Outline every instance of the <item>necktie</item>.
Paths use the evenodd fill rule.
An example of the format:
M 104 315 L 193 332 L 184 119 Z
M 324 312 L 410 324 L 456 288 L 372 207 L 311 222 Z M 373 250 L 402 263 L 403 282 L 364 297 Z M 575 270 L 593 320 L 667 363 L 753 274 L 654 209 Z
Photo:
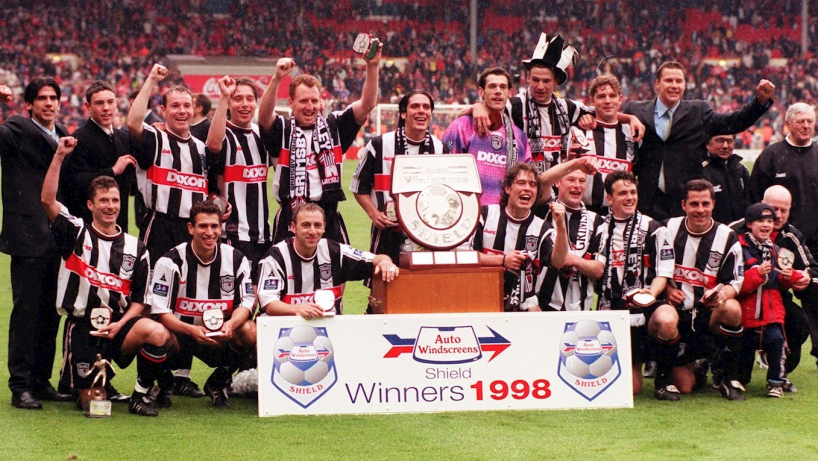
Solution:
M 667 122 L 665 126 L 662 138 L 664 142 L 669 138 L 671 131 L 672 121 L 673 117 L 673 113 L 670 109 L 665 112 L 665 117 L 667 118 Z M 658 189 L 665 193 L 665 182 L 664 165 L 664 161 L 661 166 L 658 183 Z

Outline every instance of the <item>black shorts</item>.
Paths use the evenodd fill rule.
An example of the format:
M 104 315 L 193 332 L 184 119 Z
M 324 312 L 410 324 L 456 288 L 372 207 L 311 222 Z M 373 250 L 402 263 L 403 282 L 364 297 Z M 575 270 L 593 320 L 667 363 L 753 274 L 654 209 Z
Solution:
M 679 318 L 678 329 L 680 336 L 680 340 L 682 351 L 676 366 L 681 366 L 695 361 L 699 359 L 708 357 L 712 340 L 712 335 L 709 329 L 710 320 L 712 315 L 712 310 L 707 308 L 695 308 L 687 310 L 678 310 Z
M 170 357 L 170 368 L 174 369 L 178 368 L 176 357 L 194 356 L 198 358 L 208 366 L 214 368 L 221 366 L 225 363 L 227 344 L 214 347 L 204 345 L 199 343 L 189 335 L 183 334 L 175 334 L 180 348 L 180 353 Z
M 163 213 L 150 211 L 140 225 L 140 233 L 139 237 L 143 242 L 150 255 L 151 268 L 155 265 L 156 261 L 177 245 L 190 241 L 191 237 L 187 228 L 188 218 L 173 218 Z
M 664 300 L 658 300 L 648 306 L 643 308 L 629 310 L 632 317 L 641 314 L 644 316 L 644 322 L 640 326 L 631 326 L 631 342 L 632 364 L 638 364 L 645 363 L 653 359 L 651 352 L 652 348 L 651 339 L 648 334 L 648 324 L 652 315 L 658 307 L 668 303 Z
M 254 285 L 258 285 L 258 277 L 259 263 L 263 258 L 268 249 L 272 246 L 272 242 L 262 244 L 251 242 L 241 241 L 236 238 L 228 238 L 227 243 L 231 246 L 239 250 L 248 260 L 251 266 L 251 278 Z
M 104 359 L 114 362 L 121 369 L 127 368 L 135 358 L 136 354 L 123 354 L 121 349 L 128 334 L 141 317 L 135 317 L 126 322 L 116 335 L 111 339 L 93 336 L 90 333 L 93 329 L 85 319 L 77 319 L 69 317 L 65 323 L 65 333 L 64 358 L 61 373 L 61 383 L 67 381 L 72 391 L 89 388 L 97 372 L 92 372 L 92 367 L 96 360 L 96 354 L 101 354 Z M 107 376 L 108 380 L 112 379 L 116 372 L 109 368 Z

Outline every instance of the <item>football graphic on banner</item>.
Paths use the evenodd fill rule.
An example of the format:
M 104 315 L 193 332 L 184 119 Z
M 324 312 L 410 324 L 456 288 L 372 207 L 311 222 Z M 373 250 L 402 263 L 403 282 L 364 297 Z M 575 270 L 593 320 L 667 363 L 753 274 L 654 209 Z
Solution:
M 273 368 L 272 382 L 279 390 L 305 408 L 311 404 L 327 391 L 334 384 L 337 378 L 335 367 L 333 346 L 327 335 L 326 328 L 318 328 L 305 325 L 302 325 L 287 329 L 282 329 L 275 345 L 275 354 Z
M 592 400 L 619 377 L 620 371 L 616 339 L 607 323 L 590 320 L 582 320 L 575 323 L 567 323 L 560 341 L 560 358 L 559 375 L 562 380 L 587 399 Z

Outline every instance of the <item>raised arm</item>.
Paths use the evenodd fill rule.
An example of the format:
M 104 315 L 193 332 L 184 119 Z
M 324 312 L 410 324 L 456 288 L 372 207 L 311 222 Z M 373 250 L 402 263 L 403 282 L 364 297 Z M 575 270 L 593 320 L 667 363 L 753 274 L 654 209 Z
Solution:
M 74 149 L 77 143 L 77 139 L 70 137 L 61 137 L 58 146 L 44 180 L 43 188 L 41 192 L 41 202 L 45 209 L 49 222 L 53 223 L 56 219 L 60 212 L 61 204 L 57 199 L 57 192 L 59 185 L 60 172 L 63 161 Z
M 550 207 L 551 212 L 555 225 L 556 233 L 555 242 L 551 257 L 551 266 L 560 269 L 565 265 L 566 257 L 569 252 L 568 234 L 565 219 L 565 208 L 563 204 L 556 202 L 551 202 Z
M 546 190 L 552 186 L 564 176 L 574 171 L 579 169 L 589 175 L 596 174 L 596 156 L 584 156 L 565 162 L 560 163 L 552 167 L 540 174 L 538 178 L 540 182 L 540 188 Z M 541 202 L 546 201 L 547 197 L 542 197 Z
M 362 57 L 366 63 L 366 75 L 360 99 L 352 103 L 352 108 L 355 115 L 356 122 L 361 126 L 365 121 L 369 113 L 377 104 L 379 77 L 379 64 L 382 54 L 383 48 L 381 47 L 375 57 L 371 59 L 367 58 L 367 52 Z M 380 43 L 376 38 L 370 45 L 370 47 Z
M 210 152 L 217 155 L 221 152 L 226 130 L 227 113 L 230 99 L 236 88 L 235 80 L 226 75 L 218 80 L 218 84 L 220 91 L 220 98 L 213 117 L 208 133 L 206 144 Z
M 149 99 L 154 89 L 160 81 L 164 79 L 168 74 L 167 68 L 158 64 L 154 64 L 146 80 L 137 96 L 134 100 L 127 116 L 127 126 L 132 136 L 137 142 L 141 142 L 143 131 L 143 121 L 148 108 Z
M 259 103 L 258 110 L 259 125 L 262 129 L 269 130 L 275 119 L 275 104 L 279 86 L 281 82 L 286 76 L 290 74 L 295 65 L 293 59 L 289 58 L 280 58 L 276 64 L 275 73 L 270 83 L 265 90 Z

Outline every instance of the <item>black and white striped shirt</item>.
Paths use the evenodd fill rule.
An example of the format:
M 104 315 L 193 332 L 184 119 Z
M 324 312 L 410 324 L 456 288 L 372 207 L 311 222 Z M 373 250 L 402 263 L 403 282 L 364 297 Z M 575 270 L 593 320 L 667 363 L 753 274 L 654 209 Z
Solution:
M 208 167 L 204 143 L 193 136 L 182 138 L 168 131 L 162 131 L 145 124 L 141 143 L 134 143 L 134 153 L 137 160 L 136 174 L 138 187 L 147 207 L 153 211 L 165 214 L 173 218 L 188 218 L 190 209 L 193 204 L 206 199 L 208 192 L 208 184 L 207 179 Z
M 605 197 L 604 182 L 609 173 L 619 170 L 624 171 L 632 171 L 634 158 L 634 144 L 629 126 L 619 123 L 607 124 L 597 120 L 597 127 L 593 130 L 586 131 L 586 136 L 590 143 L 590 149 L 585 155 L 597 155 L 597 167 L 598 171 L 595 175 L 587 177 L 587 186 L 583 201 L 589 209 L 597 213 L 605 214 L 610 204 Z
M 75 318 L 83 318 L 93 308 L 102 306 L 112 308 L 113 314 L 112 321 L 117 321 L 127 310 L 131 302 L 145 303 L 149 272 L 149 255 L 143 245 L 137 238 L 119 230 L 116 235 L 106 235 L 99 232 L 91 225 L 86 225 L 81 218 L 70 215 L 64 205 L 52 226 L 53 231 L 63 263 L 59 269 L 57 295 L 57 310 L 62 315 L 69 315 Z
M 542 271 L 537 280 L 536 292 L 539 298 L 540 307 L 544 310 L 567 311 L 590 310 L 593 304 L 594 284 L 588 277 L 575 270 L 557 269 L 553 267 L 547 266 Z M 580 258 L 591 259 L 594 254 L 599 252 L 599 244 L 600 236 L 597 232 L 597 228 L 602 224 L 603 218 L 584 207 L 574 211 L 566 206 L 565 216 L 569 238 L 569 251 Z M 554 227 L 554 222 L 550 210 L 544 219 Z
M 293 247 L 293 238 L 291 237 L 272 246 L 260 263 L 258 291 L 259 303 L 263 307 L 272 302 L 279 300 L 289 304 L 300 304 L 314 302 L 314 291 L 321 289 L 332 290 L 335 295 L 335 307 L 338 314 L 343 314 L 342 298 L 345 282 L 355 280 L 362 280 L 372 275 L 374 268 L 373 264 L 374 254 L 356 249 L 348 245 L 325 239 L 319 241 L 314 255 L 310 258 L 302 258 Z
M 396 132 L 392 131 L 374 138 L 367 144 L 350 184 L 350 190 L 356 194 L 370 194 L 372 201 L 380 212 L 385 212 L 388 203 L 393 202 L 391 194 L 392 170 L 393 161 L 396 155 Z M 381 245 L 381 237 L 384 232 L 395 232 L 400 230 L 394 228 L 380 229 L 372 225 L 370 251 L 377 254 L 387 254 L 391 256 L 393 252 Z M 431 138 L 435 155 L 445 153 L 445 147 L 440 140 L 433 136 Z M 407 143 L 406 150 L 406 155 L 419 155 L 422 145 Z
M 269 221 L 269 208 L 267 188 L 268 167 L 272 164 L 266 148 L 260 138 L 258 125 L 254 124 L 249 128 L 237 127 L 228 121 L 222 147 L 214 167 L 215 173 L 218 177 L 218 188 L 222 196 L 226 198 L 231 205 L 233 210 L 225 225 L 227 237 L 241 241 L 263 244 L 270 242 L 272 237 Z
M 604 223 L 596 228 L 599 235 L 599 252 L 593 256 L 603 264 L 606 272 L 598 282 L 596 288 L 599 295 L 598 309 L 608 309 L 618 310 L 625 309 L 622 292 L 635 288 L 648 288 L 655 277 L 664 277 L 671 279 L 673 275 L 674 254 L 668 230 L 658 222 L 647 216 L 640 213 L 640 219 L 636 228 L 637 236 L 636 240 L 640 248 L 639 252 L 629 251 L 631 239 L 625 235 L 627 223 L 611 217 L 612 223 Z M 631 273 L 626 278 L 626 271 L 629 266 L 637 267 L 639 272 L 634 277 Z M 628 257 L 636 257 L 640 252 L 643 259 L 630 261 Z M 603 279 L 608 281 L 603 285 Z
M 531 212 L 524 220 L 517 220 L 509 216 L 506 211 L 496 204 L 482 206 L 479 224 L 473 236 L 472 249 L 488 254 L 507 254 L 516 250 L 525 251 L 530 257 L 523 268 L 524 286 L 520 307 L 525 310 L 538 304 L 535 290 L 537 277 L 544 266 L 550 265 L 556 231 L 542 219 L 536 216 Z M 507 271 L 504 283 L 504 292 L 506 296 L 513 293 L 516 275 Z
M 666 224 L 675 252 L 675 264 L 673 278 L 678 288 L 686 294 L 682 309 L 689 310 L 697 306 L 705 291 L 719 284 L 731 285 L 738 294 L 744 278 L 744 268 L 743 253 L 736 234 L 727 226 L 714 221 L 710 229 L 702 234 L 691 234 L 685 224 L 686 217 L 676 217 L 668 220 Z
M 202 263 L 192 249 L 190 243 L 184 243 L 175 247 L 158 260 L 154 269 L 149 294 L 153 315 L 171 313 L 184 322 L 195 325 L 202 325 L 202 315 L 205 310 L 218 308 L 224 312 L 226 321 L 237 308 L 247 308 L 252 314 L 254 310 L 255 295 L 250 274 L 250 265 L 246 257 L 238 250 L 225 244 L 219 244 L 214 260 L 206 264 Z

